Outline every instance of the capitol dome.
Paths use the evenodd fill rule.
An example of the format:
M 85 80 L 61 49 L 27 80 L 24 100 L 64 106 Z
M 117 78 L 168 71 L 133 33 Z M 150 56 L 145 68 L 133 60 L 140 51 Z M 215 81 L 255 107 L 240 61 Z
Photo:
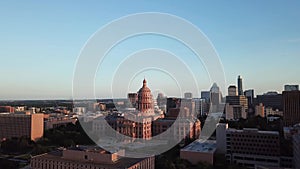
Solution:
M 151 91 L 147 86 L 147 82 L 145 78 L 143 81 L 143 85 L 138 92 L 138 102 L 137 107 L 140 112 L 147 113 L 152 113 L 154 110 L 154 106 L 153 97 L 151 93 Z

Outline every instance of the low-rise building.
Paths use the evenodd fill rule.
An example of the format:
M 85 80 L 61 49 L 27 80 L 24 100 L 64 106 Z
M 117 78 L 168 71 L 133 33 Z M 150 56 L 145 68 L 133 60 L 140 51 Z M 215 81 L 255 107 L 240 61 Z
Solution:
M 99 147 L 93 146 L 77 146 L 71 148 L 60 150 L 53 152 L 35 156 L 31 160 L 30 165 L 32 169 L 57 169 L 64 168 L 69 169 L 67 168 L 78 169 L 154 169 L 155 165 L 155 160 L 154 156 L 150 157 L 142 158 L 131 158 L 121 157 L 125 155 L 125 150 L 120 150 L 113 152 L 109 152 Z
M 200 162 L 205 163 L 207 163 L 213 165 L 214 161 L 214 154 L 216 150 L 216 141 L 214 140 L 205 140 L 200 139 L 196 140 L 182 149 L 180 151 L 180 157 L 181 159 L 185 159 L 192 163 L 192 164 L 196 164 Z
M 201 130 L 201 122 L 197 119 L 193 120 L 195 121 L 188 119 L 180 119 L 180 118 L 176 120 L 176 119 L 167 118 L 163 118 L 161 119 L 156 119 L 158 120 L 152 122 L 152 131 L 153 136 L 159 135 L 160 134 L 164 132 L 169 132 L 169 135 L 174 137 L 172 138 L 175 140 L 177 140 L 183 138 L 194 139 L 199 138 Z M 173 125 L 174 125 L 174 127 L 170 127 Z
M 62 126 L 66 126 L 68 124 L 75 124 L 77 120 L 76 118 L 64 117 L 59 117 L 55 118 L 51 117 L 51 118 L 46 119 L 44 123 L 45 130 L 46 130 L 59 127 Z
M 274 110 L 272 107 L 269 107 L 265 108 L 265 115 L 268 116 L 283 116 L 283 111 L 280 111 L 277 109 Z
M 253 168 L 257 165 L 265 166 L 280 167 L 280 147 L 279 132 L 275 131 L 259 131 L 258 129 L 250 128 L 245 129 L 241 130 L 232 129 L 228 128 L 230 129 L 226 129 L 226 157 L 227 161 L 233 164 L 236 164 L 248 167 L 249 168 Z
M 0 106 L 0 113 L 6 112 L 13 113 L 15 109 L 13 108 L 15 107 L 9 106 Z

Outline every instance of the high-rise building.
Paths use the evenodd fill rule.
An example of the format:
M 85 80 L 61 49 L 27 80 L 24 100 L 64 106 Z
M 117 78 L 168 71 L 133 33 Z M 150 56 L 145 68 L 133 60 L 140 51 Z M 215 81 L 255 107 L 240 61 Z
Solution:
M 284 91 L 298 91 L 299 89 L 299 85 L 284 85 Z
M 189 109 L 190 114 L 193 115 L 195 114 L 195 101 L 192 99 L 181 99 L 180 107 L 182 108 L 186 108 L 185 107 Z
M 239 74 L 237 81 L 238 87 L 238 95 L 243 95 L 243 93 L 244 95 L 243 90 L 242 78 Z
M 254 90 L 253 89 L 249 89 L 244 91 L 244 95 L 246 96 L 248 100 L 248 105 L 250 105 L 248 106 L 253 105 L 254 94 Z
M 225 111 L 226 115 L 226 119 L 230 120 L 235 119 L 243 118 L 246 119 L 248 114 L 248 103 L 247 98 L 243 95 L 240 95 L 236 96 L 227 96 L 226 99 Z
M 131 105 L 131 107 L 136 107 L 136 104 L 138 100 L 138 96 L 137 93 L 128 93 L 128 98 Z
M 99 147 L 93 146 L 77 146 L 73 147 L 48 153 L 35 156 L 31 158 L 30 167 L 33 169 L 60 169 L 65 168 L 65 169 L 69 168 L 76 169 L 126 169 L 155 169 L 155 157 L 135 158 L 129 158 L 123 157 L 126 151 L 122 150 L 119 150 L 113 153 L 107 151 Z
M 285 126 L 292 126 L 298 123 L 300 123 L 300 91 L 283 91 L 283 121 Z
M 261 102 L 260 104 L 255 106 L 255 115 L 258 116 L 265 117 L 265 113 L 264 106 Z
M 157 100 L 157 104 L 158 108 L 162 110 L 164 112 L 166 112 L 167 108 L 167 97 L 162 94 L 164 93 L 158 93 L 157 99 L 155 100 Z
M 194 98 L 193 100 L 195 104 L 195 112 L 198 116 L 202 116 L 209 113 L 209 103 L 206 102 L 205 99 L 198 98 Z
M 293 157 L 294 165 L 295 169 L 300 169 L 300 162 L 299 164 L 300 158 L 300 133 L 298 132 L 297 134 L 293 135 Z
M 237 96 L 238 95 L 236 86 L 234 85 L 230 85 L 228 88 L 228 96 Z
M 167 114 L 169 111 L 169 109 L 175 108 L 179 108 L 180 107 L 181 99 L 180 98 L 170 97 L 171 98 L 167 98 Z
M 219 87 L 216 83 L 213 83 L 213 84 L 210 90 L 211 95 L 210 97 L 210 101 L 212 104 L 213 105 L 219 105 L 221 102 L 221 97 L 222 97 Z
M 279 111 L 282 110 L 283 110 L 283 108 L 282 95 L 277 93 L 278 92 L 268 92 L 262 95 L 257 95 L 256 102 L 255 100 L 255 105 L 259 105 L 259 103 L 261 103 L 267 108 L 271 107 L 274 110 L 278 109 Z
M 17 114 L 1 113 L 0 116 L 0 139 L 18 137 L 20 137 L 24 136 L 30 138 L 30 139 L 35 141 L 43 136 L 44 128 L 44 115 L 42 114 L 32 114 L 28 115 L 24 114 Z
M 192 93 L 191 92 L 188 92 L 184 93 L 184 98 L 187 99 L 191 99 L 192 97 Z
M 201 91 L 201 99 L 203 99 L 207 102 L 211 101 L 210 100 L 211 92 L 209 91 Z
M 164 106 L 166 106 L 167 102 L 167 97 L 162 94 L 164 93 L 158 93 L 157 100 L 157 104 L 159 107 Z
M 219 87 L 216 83 L 214 83 L 211 88 L 210 90 L 210 94 L 209 109 L 210 112 L 215 112 L 213 113 L 219 112 L 223 112 L 224 110 L 224 104 L 222 98 L 222 94 Z

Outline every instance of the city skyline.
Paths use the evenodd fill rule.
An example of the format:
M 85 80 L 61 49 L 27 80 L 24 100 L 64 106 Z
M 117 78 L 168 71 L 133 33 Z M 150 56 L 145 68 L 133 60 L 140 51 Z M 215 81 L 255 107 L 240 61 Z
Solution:
M 111 21 L 130 14 L 145 12 L 159 12 L 172 14 L 185 19 L 195 25 L 205 34 L 216 49 L 223 67 L 227 85 L 223 87 L 226 92 L 230 84 L 237 84 L 236 78 L 239 74 L 243 77 L 243 89 L 254 89 L 256 95 L 265 93 L 269 91 L 282 91 L 285 84 L 300 84 L 297 74 L 300 70 L 297 64 L 300 60 L 300 36 L 299 31 L 300 25 L 298 21 L 300 2 L 294 1 L 287 3 L 276 1 L 266 1 L 258 3 L 252 2 L 239 2 L 239 1 L 212 3 L 193 1 L 186 3 L 166 1 L 162 2 L 149 2 L 143 1 L 119 2 L 117 7 L 114 2 L 87 4 L 78 2 L 51 2 L 47 4 L 30 1 L 28 2 L 1 2 L 0 9 L 2 23 L 0 34 L 1 38 L 0 45 L 0 56 L 4 64 L 0 68 L 4 82 L 0 84 L 1 100 L 40 99 L 72 99 L 72 83 L 73 73 L 77 57 L 83 46 L 92 34 Z M 181 95 L 185 92 L 192 92 L 195 98 L 201 91 L 209 90 L 213 82 L 210 81 L 203 65 L 199 62 L 194 62 L 189 51 L 178 47 L 179 43 L 164 37 L 150 36 L 131 38 L 111 51 L 111 56 L 117 56 L 121 58 L 130 54 L 134 51 L 146 48 L 161 48 L 172 52 L 185 60 L 191 69 L 198 73 L 198 91 L 189 91 L 189 85 L 183 85 Z M 160 89 L 168 95 L 178 96 L 178 92 L 171 78 L 157 72 L 142 72 L 135 77 L 129 87 L 128 91 L 135 92 L 139 87 L 141 78 L 146 77 L 153 92 Z M 106 72 L 98 71 L 95 81 L 100 98 L 108 98 L 110 95 L 100 90 L 107 85 L 102 82 L 111 77 L 103 76 Z M 125 97 L 119 89 L 115 89 L 116 94 Z M 115 71 L 111 68 L 104 68 L 108 71 Z M 106 63 L 112 63 L 109 58 Z

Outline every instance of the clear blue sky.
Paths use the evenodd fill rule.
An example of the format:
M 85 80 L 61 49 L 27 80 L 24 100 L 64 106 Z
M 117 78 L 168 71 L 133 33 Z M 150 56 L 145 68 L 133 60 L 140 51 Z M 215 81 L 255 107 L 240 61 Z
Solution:
M 141 12 L 160 12 L 169 13 L 184 18 L 197 26 L 210 40 L 215 47 L 222 62 L 224 68 L 227 84 L 235 84 L 237 75 L 242 75 L 244 79 L 244 88 L 254 88 L 256 95 L 271 90 L 281 91 L 285 83 L 299 84 L 300 62 L 300 1 L 293 0 L 287 1 L 268 0 L 264 1 L 240 1 L 236 0 L 228 1 L 138 1 L 53 1 L 49 2 L 29 1 L 14 1 L 0 2 L 0 56 L 1 60 L 0 73 L 1 80 L 0 87 L 0 99 L 17 99 L 72 98 L 72 78 L 76 59 L 81 49 L 90 36 L 101 27 L 113 20 L 126 15 Z M 199 90 L 207 90 L 209 86 L 204 84 Z M 107 97 L 107 94 L 99 95 L 99 97 Z M 163 85 L 163 81 L 154 81 Z M 138 90 L 137 86 L 131 89 Z M 95 81 L 101 83 L 101 79 Z

